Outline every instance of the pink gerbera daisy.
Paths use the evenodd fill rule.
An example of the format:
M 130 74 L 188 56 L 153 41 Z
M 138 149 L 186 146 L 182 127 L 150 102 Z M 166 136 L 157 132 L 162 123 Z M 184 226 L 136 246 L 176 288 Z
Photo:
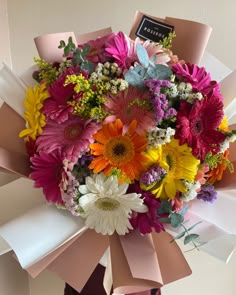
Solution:
M 149 40 L 143 41 L 139 38 L 137 38 L 133 41 L 134 40 L 130 40 L 129 59 L 130 61 L 135 62 L 133 61 L 138 61 L 137 52 L 137 48 L 136 50 L 137 44 L 141 44 L 147 51 L 147 53 L 150 59 L 154 56 L 156 57 L 155 63 L 158 64 L 165 64 L 165 65 L 170 61 L 170 57 L 163 49 L 162 45 L 154 43 Z
M 31 169 L 32 167 L 33 171 L 30 175 L 31 179 L 35 180 L 34 185 L 37 188 L 42 188 L 45 197 L 47 201 L 52 203 L 59 204 L 64 204 L 59 186 L 61 181 L 63 171 L 63 156 L 59 150 L 55 150 L 53 153 L 47 153 L 43 152 L 36 154 L 30 159 L 32 164 Z
M 77 73 L 78 73 L 78 69 L 73 67 L 71 67 L 65 71 L 48 89 L 50 96 L 44 103 L 43 112 L 47 117 L 55 121 L 60 124 L 68 119 L 69 114 L 73 111 L 73 107 L 67 104 L 68 100 L 70 100 L 74 94 L 74 85 L 70 84 L 66 86 L 64 86 L 67 75 L 71 75 Z
M 43 132 L 36 142 L 38 146 L 38 151 L 45 151 L 49 153 L 57 149 L 61 150 L 63 155 L 70 161 L 76 163 L 79 157 L 85 152 L 89 150 L 89 144 L 94 143 L 93 135 L 98 129 L 98 124 L 93 121 L 89 120 L 84 120 L 77 116 L 70 116 L 68 120 L 58 125 L 55 121 L 48 120 Z
M 219 144 L 225 141 L 226 135 L 219 131 L 217 129 L 223 118 L 223 102 L 216 96 L 211 96 L 210 98 L 206 98 L 200 101 L 198 99 L 193 105 L 183 100 L 180 105 L 180 109 L 177 114 L 177 121 L 175 137 L 178 138 L 181 145 L 185 143 L 192 147 L 192 152 L 198 159 L 203 160 L 208 152 L 217 153 L 219 150 Z
M 122 32 L 120 32 L 117 34 L 111 39 L 106 43 L 105 51 L 107 55 L 113 58 L 114 58 L 118 65 L 122 68 L 126 68 L 126 60 L 128 56 L 129 48 L 129 42 L 128 37 Z
M 173 65 L 172 68 L 173 71 L 179 79 L 185 82 L 189 82 L 192 86 L 194 91 L 200 92 L 204 95 L 214 95 L 212 94 L 219 96 L 222 100 L 222 96 L 220 94 L 220 88 L 219 84 L 215 81 L 212 81 L 211 78 L 210 73 L 207 73 L 205 68 L 201 66 L 201 68 L 194 64 L 187 63 L 183 64 L 178 63 Z
M 155 127 L 154 113 L 150 111 L 148 103 L 148 99 L 149 93 L 136 88 L 130 86 L 126 91 L 120 92 L 118 96 L 113 96 L 109 97 L 105 105 L 106 105 L 108 112 L 112 114 L 105 119 L 105 123 L 110 123 L 114 121 L 119 118 L 123 123 L 124 129 L 126 130 L 133 120 L 136 120 L 138 123 L 136 131 L 140 134 L 142 132 Z

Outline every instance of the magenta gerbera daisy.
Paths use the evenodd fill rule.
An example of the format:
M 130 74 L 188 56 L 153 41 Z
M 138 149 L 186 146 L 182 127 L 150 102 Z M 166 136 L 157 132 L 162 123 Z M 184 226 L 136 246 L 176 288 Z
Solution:
M 129 41 L 127 36 L 122 32 L 117 33 L 119 34 L 113 35 L 115 36 L 106 43 L 105 51 L 107 55 L 108 56 L 114 58 L 118 65 L 122 68 L 126 68 L 126 60 L 128 56 L 129 48 L 128 49 Z
M 215 153 L 219 151 L 219 144 L 225 140 L 226 135 L 219 131 L 217 129 L 223 118 L 224 113 L 223 110 L 223 103 L 218 96 L 211 96 L 210 98 L 206 98 L 200 101 L 198 99 L 193 105 L 183 100 L 180 105 L 180 109 L 177 114 L 177 122 L 176 129 L 175 138 L 178 138 L 181 145 L 186 143 L 192 148 L 192 152 L 198 159 L 203 160 L 208 152 Z
M 36 143 L 38 147 L 37 150 L 40 151 L 45 151 L 49 153 L 55 150 L 55 149 L 59 149 L 66 158 L 70 161 L 76 163 L 79 157 L 89 149 L 89 144 L 94 143 L 93 135 L 98 129 L 98 124 L 91 120 L 84 120 L 77 116 L 73 116 L 71 115 L 68 120 L 58 125 L 55 121 L 48 120 L 43 132 L 39 138 L 38 138 Z
M 182 64 L 177 63 L 172 66 L 172 70 L 181 81 L 188 82 L 192 85 L 194 91 L 199 92 L 200 92 L 205 95 L 211 95 L 213 94 L 219 96 L 222 100 L 222 96 L 220 94 L 220 87 L 218 83 L 216 81 L 212 81 L 211 78 L 210 74 L 205 71 L 207 70 L 203 67 L 198 67 L 197 65 L 188 63 Z
M 64 204 L 59 186 L 62 178 L 63 168 L 63 156 L 59 150 L 56 150 L 52 153 L 47 153 L 43 152 L 36 154 L 30 159 L 32 164 L 31 169 L 32 167 L 33 171 L 30 175 L 31 179 L 35 180 L 34 185 L 37 188 L 42 188 L 45 197 L 47 201 L 52 203 L 59 204 Z
M 141 234 L 146 234 L 150 233 L 154 230 L 158 233 L 162 231 L 164 231 L 164 227 L 162 223 L 158 221 L 159 217 L 157 214 L 157 210 L 160 206 L 160 201 L 154 197 L 152 193 L 150 192 L 145 192 L 141 190 L 138 184 L 139 183 L 135 183 L 129 186 L 128 192 L 135 192 L 141 194 L 143 199 L 144 199 L 144 204 L 148 207 L 148 211 L 145 213 L 141 213 L 133 212 L 132 219 L 131 217 L 130 221 L 134 229 L 138 228 Z
M 50 98 L 49 98 L 45 101 L 43 109 L 43 113 L 49 118 L 59 123 L 59 124 L 67 120 L 69 115 L 73 110 L 72 106 L 67 104 L 68 100 L 71 99 L 75 92 L 74 91 L 74 85 L 70 84 L 69 83 L 66 87 L 65 84 L 64 86 L 67 75 L 71 75 L 77 73 L 78 73 L 78 68 L 70 67 L 49 87 L 48 91 L 50 95 Z
M 106 118 L 105 121 L 106 123 L 110 123 L 114 121 L 119 118 L 123 123 L 124 129 L 126 130 L 133 120 L 136 120 L 138 123 L 136 131 L 140 134 L 142 132 L 155 127 L 154 113 L 150 109 L 148 101 L 149 99 L 149 93 L 136 88 L 130 86 L 126 91 L 120 92 L 118 96 L 113 96 L 109 97 L 105 105 L 106 105 L 108 112 L 112 114 Z

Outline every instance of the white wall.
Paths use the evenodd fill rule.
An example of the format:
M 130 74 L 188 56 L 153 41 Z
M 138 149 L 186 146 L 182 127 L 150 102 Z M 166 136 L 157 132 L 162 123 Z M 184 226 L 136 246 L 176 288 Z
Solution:
M 128 33 L 130 29 L 133 17 L 136 9 L 149 14 L 162 17 L 169 16 L 189 19 L 209 24 L 214 29 L 207 49 L 232 69 L 236 68 L 235 50 L 236 46 L 236 27 L 234 23 L 236 12 L 236 0 L 202 0 L 194 1 L 188 0 L 172 1 L 150 0 L 121 0 L 117 1 L 107 0 L 29 0 L 8 0 L 11 49 L 13 67 L 19 74 L 32 64 L 33 56 L 37 55 L 33 41 L 33 37 L 47 33 L 66 31 L 75 31 L 75 33 L 83 33 L 111 26 L 114 31 L 122 30 Z M 236 257 L 234 256 L 230 263 L 226 265 L 203 253 L 196 251 L 185 254 L 193 271 L 193 275 L 163 288 L 163 295 L 196 295 L 200 294 L 205 295 L 211 294 L 218 295 L 236 295 L 236 289 L 234 281 L 236 273 Z M 43 272 L 37 279 L 30 279 L 30 289 L 32 295 L 62 295 L 64 283 L 49 272 Z M 5 55 L 7 62 L 11 63 L 9 55 L 0 51 L 0 56 Z M 4 20 L 0 14 L 0 21 Z

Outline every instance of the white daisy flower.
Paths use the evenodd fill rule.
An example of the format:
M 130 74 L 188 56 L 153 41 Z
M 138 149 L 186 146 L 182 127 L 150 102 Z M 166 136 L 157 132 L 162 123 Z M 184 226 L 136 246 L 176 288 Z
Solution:
M 79 190 L 82 195 L 79 200 L 79 204 L 84 212 L 80 216 L 86 218 L 85 222 L 86 226 L 93 229 L 98 233 L 111 235 L 116 231 L 120 236 L 128 233 L 130 229 L 133 229 L 130 223 L 129 219 L 131 216 L 132 211 L 143 213 L 148 211 L 147 207 L 143 203 L 143 199 L 141 198 L 141 194 L 133 193 L 125 194 L 128 188 L 128 184 L 120 184 L 116 176 L 107 177 L 102 173 L 86 177 L 85 185 L 80 185 Z

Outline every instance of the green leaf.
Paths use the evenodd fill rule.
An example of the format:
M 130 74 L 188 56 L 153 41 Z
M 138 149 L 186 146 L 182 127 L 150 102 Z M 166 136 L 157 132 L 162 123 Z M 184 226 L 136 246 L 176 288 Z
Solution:
M 160 80 L 165 80 L 169 79 L 172 74 L 172 72 L 169 67 L 163 65 L 157 64 L 157 65 L 149 67 L 148 66 L 147 73 L 150 78 L 152 78 Z
M 177 213 L 172 213 L 170 216 L 171 222 L 171 226 L 175 228 L 181 225 L 184 220 L 183 216 L 181 214 Z
M 67 56 L 69 55 L 71 51 L 69 47 L 67 45 L 64 49 L 64 53 L 66 57 Z
M 74 52 L 73 57 L 73 65 L 76 66 L 77 64 L 81 64 L 84 60 L 82 56 L 81 55 L 81 51 L 78 49 L 77 48 Z
M 85 58 L 87 54 L 88 54 L 90 50 L 90 45 L 85 45 L 82 49 L 83 58 L 84 56 Z
M 66 45 L 64 41 L 62 40 L 60 40 L 60 45 L 57 47 L 60 48 L 60 49 L 65 47 Z
M 186 233 L 186 231 L 184 231 L 180 233 L 176 236 L 175 236 L 173 240 L 170 241 L 172 242 L 183 237 Z
M 185 215 L 188 209 L 188 205 L 185 205 L 178 213 L 182 215 L 183 217 Z
M 157 210 L 157 214 L 160 215 L 168 213 L 170 213 L 171 209 L 172 211 L 172 206 L 169 202 L 168 200 L 162 200 L 160 206 Z
M 144 77 L 146 71 L 147 70 L 142 67 L 143 66 L 138 65 L 133 68 L 133 69 L 140 77 Z
M 143 88 L 144 86 L 144 82 L 142 78 L 133 70 L 128 70 L 130 71 L 126 72 L 124 76 L 126 81 L 131 85 L 138 88 Z
M 149 57 L 147 51 L 141 44 L 137 44 L 136 49 L 137 54 L 140 64 L 145 68 L 147 68 L 149 64 Z
M 198 238 L 200 236 L 197 234 L 189 234 L 191 235 L 187 235 L 184 240 L 184 243 L 185 245 L 190 243 L 191 242 L 192 242 Z
M 68 45 L 66 46 L 70 47 L 71 51 L 75 49 L 76 48 L 75 43 L 74 45 L 71 35 L 68 40 Z
M 81 69 L 84 70 L 88 71 L 89 75 L 90 74 L 94 71 L 95 67 L 93 63 L 90 61 L 86 61 L 81 64 Z
M 162 222 L 160 223 L 165 223 L 170 224 L 171 223 L 171 219 L 168 217 L 162 217 L 164 218 L 159 218 L 158 221 Z
M 200 221 L 196 223 L 187 229 L 189 231 L 196 227 L 198 224 L 202 223 L 202 221 Z

